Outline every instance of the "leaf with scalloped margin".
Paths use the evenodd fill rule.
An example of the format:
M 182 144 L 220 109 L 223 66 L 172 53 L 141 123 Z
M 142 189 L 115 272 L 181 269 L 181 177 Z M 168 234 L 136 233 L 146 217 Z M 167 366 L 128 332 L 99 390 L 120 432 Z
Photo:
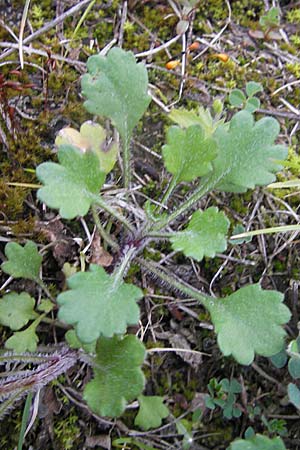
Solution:
M 167 407 L 163 402 L 163 397 L 157 396 L 144 396 L 142 395 L 138 397 L 139 407 L 140 405 L 139 411 L 135 419 L 134 424 L 143 430 L 147 431 L 152 428 L 156 428 L 160 426 L 164 418 L 168 417 L 169 411 Z
M 98 158 L 95 153 L 91 152 L 83 153 L 77 148 L 70 145 L 64 145 L 59 148 L 58 155 L 59 164 L 51 162 L 43 163 L 37 167 L 36 172 L 37 176 L 44 186 L 38 190 L 37 195 L 40 200 L 45 203 L 51 208 L 59 209 L 60 216 L 67 219 L 72 219 L 78 216 L 82 216 L 86 215 L 89 209 L 104 182 L 105 178 L 104 172 L 100 170 Z
M 23 278 L 32 280 L 36 280 L 39 276 L 40 266 L 41 268 L 42 256 L 38 252 L 36 244 L 32 241 L 28 241 L 24 247 L 14 242 L 8 243 L 5 248 L 5 254 L 8 260 L 4 262 L 1 266 L 2 270 L 15 278 Z
M 5 326 L 10 327 L 11 330 L 18 330 L 27 324 L 29 321 L 38 317 L 38 314 L 34 310 L 35 304 L 35 300 L 28 294 L 24 292 L 19 294 L 15 292 L 10 293 L 5 295 L 0 300 L 0 323 Z
M 256 354 L 269 357 L 279 352 L 283 346 L 284 338 L 286 334 L 281 325 L 285 324 L 289 321 L 291 314 L 288 308 L 282 303 L 284 295 L 274 290 L 262 290 L 260 284 L 254 284 L 241 288 L 236 292 L 224 298 L 211 298 L 205 305 L 209 310 L 214 327 L 218 337 L 218 345 L 225 356 L 231 355 L 241 364 L 247 365 L 251 364 Z
M 187 256 L 193 258 L 198 261 L 202 260 L 204 256 L 210 257 L 214 257 L 216 253 L 225 251 L 227 247 L 227 243 L 226 236 L 230 223 L 225 214 L 221 212 L 215 207 L 211 207 L 204 211 L 198 211 L 194 212 L 188 225 L 184 231 L 177 232 L 175 235 L 170 238 L 174 250 L 181 251 Z
M 16 352 L 17 353 L 21 354 L 25 352 L 35 352 L 37 348 L 37 344 L 39 339 L 35 331 L 36 330 L 36 326 L 34 323 L 24 331 L 16 332 L 5 342 L 5 347 Z
M 135 301 L 143 297 L 142 291 L 137 287 L 131 284 L 121 283 L 115 281 L 114 275 L 108 275 L 102 267 L 92 264 L 88 272 L 79 272 L 68 278 L 67 282 L 69 290 L 60 294 L 57 298 L 57 301 L 60 306 L 58 316 L 60 320 L 74 326 L 78 337 L 83 344 L 91 343 L 101 336 L 111 337 L 115 334 L 124 334 L 128 325 L 137 324 L 139 319 L 139 308 Z
M 258 434 L 256 434 L 253 438 L 249 439 L 239 439 L 231 443 L 227 450 L 285 450 L 286 448 L 281 438 L 279 437 L 272 438 Z
M 202 179 L 202 184 L 208 186 L 209 190 L 214 189 L 230 192 L 244 192 L 248 189 L 252 189 L 258 185 L 267 185 L 275 180 L 275 173 L 281 170 L 282 166 L 279 160 L 285 159 L 287 155 L 287 149 L 281 145 L 274 145 L 274 142 L 278 135 L 279 131 L 279 124 L 275 119 L 267 117 L 255 122 L 253 116 L 250 112 L 243 110 L 234 115 L 230 122 L 229 128 L 221 125 L 217 129 L 214 135 L 218 145 L 218 153 L 216 158 L 212 162 L 213 170 Z
M 91 121 L 86 121 L 81 126 L 79 131 L 71 127 L 67 127 L 60 130 L 56 138 L 55 143 L 58 147 L 69 144 L 78 148 L 84 153 L 88 151 L 93 151 L 98 157 L 100 165 L 100 170 L 108 174 L 113 168 L 117 159 L 118 151 L 118 145 L 114 142 L 108 145 L 106 144 L 107 134 L 103 127 L 99 124 Z
M 116 47 L 109 51 L 106 56 L 98 55 L 91 56 L 88 60 L 87 65 L 87 69 L 88 73 L 83 76 L 81 81 L 82 93 L 87 99 L 84 104 L 85 108 L 91 113 L 110 118 L 120 134 L 124 142 L 129 140 L 133 130 L 149 105 L 151 98 L 147 93 L 148 87 L 148 75 L 144 63 L 137 63 L 132 52 L 128 52 Z
M 83 397 L 93 411 L 101 416 L 106 416 L 115 417 L 120 416 L 126 407 L 126 403 L 133 400 L 143 391 L 145 381 L 143 373 L 140 367 L 143 363 L 145 355 L 145 349 L 142 343 L 133 335 L 128 335 L 122 339 L 116 336 L 112 338 L 105 338 L 103 337 L 98 340 L 96 350 L 97 354 L 94 360 L 94 378 L 85 386 L 84 390 Z
M 167 144 L 162 148 L 165 165 L 168 171 L 173 174 L 177 182 L 186 181 L 192 181 L 198 177 L 205 175 L 212 170 L 212 166 L 211 161 L 217 156 L 217 149 L 216 142 L 211 138 L 205 138 L 203 128 L 197 125 L 193 125 L 185 129 L 175 126 L 169 127 L 167 134 Z

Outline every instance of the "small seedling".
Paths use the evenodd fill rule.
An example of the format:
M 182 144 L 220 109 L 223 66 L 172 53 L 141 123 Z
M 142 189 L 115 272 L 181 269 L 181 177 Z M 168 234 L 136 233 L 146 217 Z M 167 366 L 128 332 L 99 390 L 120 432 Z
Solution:
M 229 103 L 234 107 L 242 108 L 248 111 L 253 112 L 260 108 L 260 100 L 254 96 L 260 92 L 263 92 L 263 88 L 260 83 L 252 82 L 248 82 L 246 85 L 246 94 L 240 89 L 233 89 L 229 96 Z
M 235 379 L 229 380 L 225 378 L 219 382 L 213 377 L 208 385 L 209 396 L 206 400 L 206 406 L 210 409 L 214 410 L 216 407 L 220 407 L 223 411 L 223 416 L 228 419 L 232 419 L 234 417 L 240 417 L 242 413 L 241 409 L 236 406 L 236 402 L 237 396 L 236 394 L 240 394 L 242 391 L 242 387 L 240 383 Z

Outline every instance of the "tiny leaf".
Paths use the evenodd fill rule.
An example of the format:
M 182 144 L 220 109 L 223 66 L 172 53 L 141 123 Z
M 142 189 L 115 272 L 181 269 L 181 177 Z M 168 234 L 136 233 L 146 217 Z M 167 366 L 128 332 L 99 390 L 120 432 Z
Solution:
M 214 135 L 218 144 L 218 154 L 215 160 L 212 161 L 213 171 L 204 177 L 202 181 L 205 185 L 213 186 L 217 189 L 229 192 L 244 192 L 248 189 L 252 189 L 257 185 L 266 185 L 275 180 L 275 172 L 279 171 L 282 167 L 278 160 L 283 160 L 287 155 L 287 149 L 281 145 L 274 145 L 274 142 L 279 132 L 279 123 L 274 119 L 269 117 L 261 119 L 255 123 L 252 114 L 247 111 L 243 110 L 233 116 L 230 122 L 230 128 L 223 126 L 218 127 Z
M 64 145 L 59 148 L 58 155 L 59 164 L 51 162 L 43 163 L 37 167 L 37 175 L 39 179 L 45 186 L 38 190 L 37 196 L 41 201 L 46 203 L 49 207 L 59 209 L 60 215 L 66 219 L 72 219 L 78 216 L 84 216 L 88 211 L 103 183 L 106 175 L 100 170 L 97 156 L 92 152 L 83 153 L 77 148 L 70 145 Z
M 102 267 L 92 264 L 89 271 L 76 273 L 67 280 L 70 290 L 62 293 L 58 296 L 57 301 L 60 306 L 58 315 L 59 319 L 67 323 L 75 326 L 77 337 L 84 343 L 90 343 L 102 336 L 110 337 L 114 334 L 123 334 L 126 330 L 127 325 L 136 324 L 139 319 L 139 308 L 135 302 L 143 296 L 142 291 L 134 285 L 122 283 L 115 283 L 114 275 L 109 276 Z
M 94 373 L 94 378 L 85 387 L 83 397 L 93 411 L 102 416 L 108 416 L 115 417 L 121 415 L 125 408 L 127 402 L 136 398 L 142 391 L 144 387 L 144 376 L 140 367 L 144 361 L 145 353 L 145 349 L 142 343 L 133 335 L 129 335 L 122 339 L 117 337 L 109 338 L 100 338 L 97 343 L 97 354 L 95 358 Z
M 254 284 L 242 288 L 229 296 L 222 299 L 212 299 L 208 302 L 207 306 L 210 311 L 215 330 L 218 335 L 218 343 L 221 350 L 225 356 L 231 355 L 241 364 L 247 365 L 251 364 L 256 353 L 267 357 L 275 354 L 282 349 L 285 332 L 280 325 L 287 323 L 290 317 L 290 310 L 282 303 L 283 299 L 283 295 L 276 291 L 262 290 L 259 284 Z
M 211 207 L 203 212 L 201 211 L 197 211 L 193 213 L 192 218 L 186 229 L 182 232 L 178 232 L 170 239 L 174 250 L 182 251 L 185 255 L 193 258 L 198 261 L 202 260 L 204 256 L 210 257 L 214 257 L 217 252 L 222 252 L 227 248 L 226 235 L 229 225 L 229 221 L 223 212 L 219 212 L 217 207 Z
M 271 357 L 270 359 L 273 365 L 277 368 L 283 368 L 286 364 L 288 358 L 285 349 L 282 349 L 282 350 Z
M 163 398 L 158 396 L 146 396 L 140 395 L 138 399 L 140 407 L 139 411 L 135 419 L 134 424 L 139 427 L 143 430 L 148 430 L 152 428 L 156 428 L 160 426 L 164 418 L 168 417 L 169 411 L 167 407 L 163 403 Z
M 205 139 L 203 130 L 200 126 L 194 125 L 185 129 L 175 126 L 170 127 L 167 134 L 167 144 L 163 146 L 163 155 L 166 167 L 176 178 L 178 182 L 185 181 L 192 181 L 198 177 L 205 175 L 212 169 L 211 161 L 216 157 L 216 142 L 211 138 Z
M 87 99 L 84 105 L 90 113 L 106 117 L 111 119 L 119 132 L 124 142 L 129 140 L 134 128 L 146 110 L 150 102 L 151 97 L 147 95 L 148 83 L 148 77 L 146 67 L 142 62 L 137 64 L 133 52 L 126 52 L 119 48 L 113 48 L 106 56 L 98 55 L 91 56 L 88 60 L 87 65 L 88 73 L 82 77 L 82 93 Z
M 38 338 L 36 331 L 35 333 L 36 328 L 35 324 L 31 324 L 34 325 L 29 327 L 26 330 L 14 333 L 5 343 L 5 347 L 14 351 L 19 354 L 26 352 L 35 352 L 37 348 Z
M 252 238 L 251 236 L 249 237 L 248 237 L 237 239 L 229 239 L 229 241 L 228 242 L 233 245 L 238 245 L 243 243 L 247 243 L 251 242 Z M 232 236 L 243 233 L 246 231 L 243 225 L 241 224 L 237 224 L 234 228 L 232 232 Z
M 118 149 L 116 143 L 107 144 L 107 137 L 106 132 L 102 126 L 91 121 L 86 121 L 81 125 L 80 132 L 72 128 L 63 128 L 59 133 L 55 141 L 56 145 L 59 147 L 63 145 L 69 144 L 78 148 L 84 153 L 88 151 L 94 152 L 98 157 L 100 165 L 100 170 L 108 174 L 112 169 L 117 159 Z
M 291 403 L 299 410 L 300 410 L 300 391 L 298 387 L 294 384 L 293 383 L 289 383 L 288 386 L 288 396 Z
M 261 84 L 253 81 L 249 81 L 251 82 L 247 82 L 246 87 L 246 92 L 248 96 L 248 97 L 252 97 L 256 94 L 260 92 L 263 92 L 263 88 Z
M 239 89 L 233 89 L 229 95 L 229 101 L 231 105 L 236 107 L 238 106 L 242 106 L 243 104 L 246 100 L 245 94 Z
M 300 355 L 298 356 L 291 357 L 288 363 L 288 370 L 293 379 L 299 379 L 300 377 Z
M 245 439 L 239 439 L 231 443 L 231 444 L 228 450 L 285 450 L 286 448 L 281 438 L 277 437 L 271 439 L 263 435 L 258 434 L 253 437 L 249 439 L 243 440 Z
M 7 244 L 5 248 L 5 254 L 8 260 L 4 262 L 1 266 L 2 270 L 15 278 L 23 278 L 33 280 L 37 279 L 39 276 L 39 272 L 42 260 L 42 256 L 38 252 L 36 244 L 32 241 L 28 241 L 24 247 L 16 243 L 12 242 Z
M 247 99 L 245 106 L 245 110 L 249 111 L 251 113 L 255 112 L 260 106 L 260 101 L 259 99 L 255 97 L 250 97 L 252 98 Z
M 0 324 L 10 327 L 11 330 L 18 330 L 28 323 L 29 320 L 35 319 L 38 315 L 34 310 L 35 304 L 35 300 L 27 294 L 28 293 L 23 292 L 19 294 L 15 292 L 10 293 L 5 295 L 0 301 Z
M 42 299 L 40 304 L 38 305 L 37 310 L 43 312 L 47 314 L 54 309 L 54 305 L 51 300 L 47 299 Z
M 205 138 L 211 137 L 217 128 L 219 124 L 223 123 L 223 120 L 213 119 L 211 114 L 209 110 L 199 106 L 197 114 L 197 112 L 193 110 L 187 110 L 183 108 L 179 109 L 172 109 L 169 115 L 170 119 L 177 124 L 182 128 L 188 128 L 193 125 L 197 125 L 201 126 L 205 134 Z M 218 108 L 220 112 L 220 104 Z

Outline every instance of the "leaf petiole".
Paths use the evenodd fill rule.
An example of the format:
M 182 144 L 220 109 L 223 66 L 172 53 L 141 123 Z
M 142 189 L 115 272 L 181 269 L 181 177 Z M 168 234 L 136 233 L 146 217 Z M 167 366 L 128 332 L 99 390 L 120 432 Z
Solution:
M 92 203 L 96 204 L 115 218 L 125 226 L 129 231 L 134 232 L 134 228 L 125 217 L 109 205 L 100 197 L 95 197 L 94 202 Z
M 106 231 L 102 225 L 99 218 L 95 205 L 92 205 L 92 213 L 95 224 L 100 235 L 106 243 L 114 249 L 118 249 L 119 248 L 118 244 L 114 241 Z

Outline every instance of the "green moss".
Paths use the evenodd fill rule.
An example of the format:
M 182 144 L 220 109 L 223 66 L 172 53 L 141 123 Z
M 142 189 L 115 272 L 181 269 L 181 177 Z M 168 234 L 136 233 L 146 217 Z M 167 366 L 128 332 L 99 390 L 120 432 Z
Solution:
M 290 23 L 299 24 L 300 24 L 300 8 L 296 9 L 294 9 L 290 11 L 288 11 L 287 15 L 287 19 Z
M 296 78 L 300 78 L 300 63 L 296 62 L 294 63 L 287 63 L 286 66 L 287 70 L 293 74 Z
M 55 438 L 60 447 L 65 450 L 74 450 L 80 448 L 82 444 L 82 440 L 80 438 L 81 431 L 78 425 L 79 418 L 74 407 L 71 407 L 68 412 L 68 416 L 64 418 L 60 417 L 56 417 L 54 421 L 54 425 L 53 430 Z

